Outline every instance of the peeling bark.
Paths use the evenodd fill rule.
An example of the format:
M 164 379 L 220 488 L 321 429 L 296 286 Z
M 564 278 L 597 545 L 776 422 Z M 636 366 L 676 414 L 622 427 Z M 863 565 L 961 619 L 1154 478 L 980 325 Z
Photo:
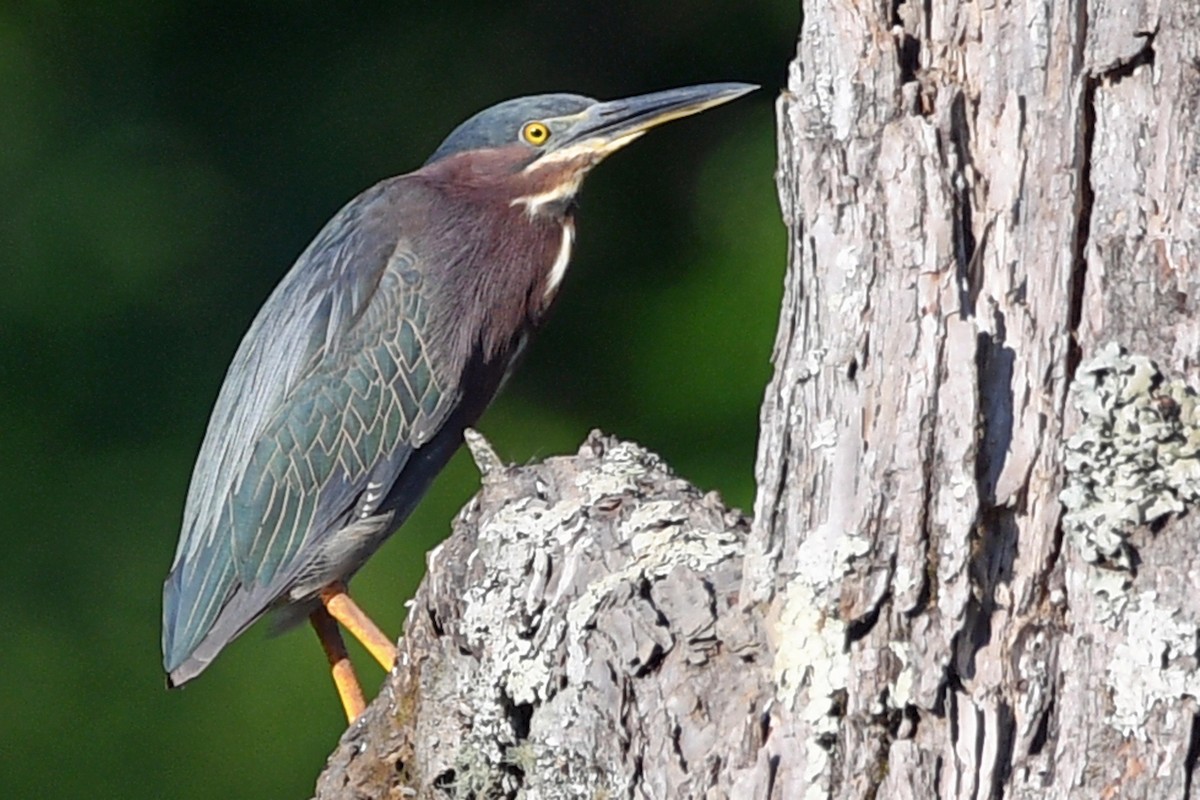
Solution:
M 792 240 L 772 379 L 762 406 L 754 524 L 696 491 L 640 447 L 593 435 L 577 456 L 506 469 L 476 441 L 485 486 L 435 553 L 406 627 L 401 663 L 363 719 L 346 733 L 318 787 L 318 797 L 1093 798 L 1190 798 L 1200 742 L 1200 562 L 1193 505 L 1200 496 L 1198 272 L 1200 253 L 1200 1 L 900 2 L 867 6 L 819 0 L 806 4 L 798 56 L 779 104 L 780 201 Z
M 1196 417 L 1183 381 L 1196 382 L 1195 260 L 1200 246 L 1197 100 L 1200 96 L 1200 3 L 955 3 L 935 1 L 863 7 L 828 2 L 807 4 L 799 56 L 780 104 L 781 201 L 794 237 L 773 379 L 763 409 L 755 523 L 747 554 L 745 602 L 779 621 L 774 662 L 778 683 L 767 750 L 780 758 L 775 797 L 1177 798 L 1189 794 L 1197 749 L 1197 602 L 1190 588 L 1200 580 L 1188 487 L 1149 479 L 1163 470 L 1128 466 L 1168 452 L 1183 480 L 1193 467 Z M 1087 438 L 1074 466 L 1095 481 L 1129 480 L 1112 495 L 1095 492 L 1082 520 L 1108 519 L 1130 560 L 1099 558 L 1093 530 L 1064 538 L 1059 497 L 1064 485 L 1064 441 L 1081 430 L 1080 402 L 1097 411 L 1089 426 L 1126 433 Z M 1089 380 L 1069 394 L 1077 370 Z
M 737 607 L 747 520 L 673 475 L 656 456 L 631 444 L 593 434 L 575 457 L 559 457 L 528 467 L 504 467 L 476 433 L 468 439 L 484 474 L 483 489 L 458 517 L 451 537 L 429 556 L 429 573 L 412 604 L 397 668 L 362 718 L 347 731 L 318 785 L 318 798 L 439 797 L 529 797 L 552 798 L 733 796 L 754 776 L 770 689 L 756 665 L 764 655 L 762 628 Z

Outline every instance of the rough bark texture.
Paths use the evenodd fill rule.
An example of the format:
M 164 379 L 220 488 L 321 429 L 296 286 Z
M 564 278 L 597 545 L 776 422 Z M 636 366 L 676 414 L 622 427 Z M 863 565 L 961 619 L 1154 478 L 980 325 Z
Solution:
M 1196 714 L 1200 568 L 1194 518 L 1179 518 L 1196 496 L 1196 416 L 1185 381 L 1196 379 L 1199 204 L 1200 13 L 1197 2 L 927 2 L 888 4 L 810 3 L 780 113 L 781 205 L 794 236 L 773 380 L 763 409 L 756 519 L 747 554 L 745 602 L 775 620 L 777 699 L 766 749 L 779 758 L 774 797 L 1162 798 L 1188 796 L 1200 738 Z
M 429 573 L 413 602 L 401 647 L 400 663 L 366 713 L 344 736 L 318 786 L 318 798 L 437 797 L 524 797 L 549 798 L 688 797 L 737 795 L 749 764 L 727 758 L 726 753 L 755 755 L 764 737 L 762 720 L 772 692 L 757 669 L 762 633 L 737 606 L 747 520 L 670 473 L 657 457 L 636 446 L 593 434 L 575 457 L 553 458 L 534 466 L 504 468 L 476 434 L 468 439 L 484 474 L 484 488 L 456 520 L 452 536 L 429 556 Z
M 1194 504 L 1200 500 L 1200 414 L 1191 386 L 1197 383 L 1200 228 L 1200 1 L 906 2 L 868 5 L 816 0 L 807 4 L 798 54 L 779 105 L 781 206 L 793 236 L 772 380 L 763 407 L 754 526 L 683 483 L 637 446 L 593 436 L 576 456 L 525 468 L 488 468 L 482 493 L 460 516 L 453 537 L 434 554 L 402 641 L 403 660 L 364 719 L 347 732 L 318 788 L 318 797 L 1189 798 L 1200 744 L 1200 562 Z

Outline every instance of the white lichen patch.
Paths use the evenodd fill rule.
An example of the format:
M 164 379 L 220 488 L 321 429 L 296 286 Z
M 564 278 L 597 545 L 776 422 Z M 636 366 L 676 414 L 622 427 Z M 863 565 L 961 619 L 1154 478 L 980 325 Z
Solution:
M 813 719 L 828 714 L 830 706 L 824 700 L 845 687 L 849 662 L 845 647 L 846 624 L 828 611 L 829 601 L 827 593 L 855 557 L 864 554 L 866 541 L 863 537 L 849 536 L 836 525 L 824 524 L 813 531 L 800 545 L 796 558 L 798 573 L 787 585 L 777 628 L 775 671 L 778 698 L 790 705 L 795 705 L 800 688 L 808 686 L 808 709 L 803 713 Z M 828 722 L 831 731 L 836 730 L 836 719 Z
M 808 786 L 805 798 L 827 797 L 823 777 L 829 772 L 830 752 L 823 739 L 838 735 L 838 720 L 834 707 L 836 694 L 846 687 L 850 668 L 849 654 L 845 651 L 846 627 L 844 622 L 825 613 L 812 585 L 800 579 L 790 584 L 783 602 L 777 629 L 779 636 L 774 662 L 777 696 L 798 708 L 799 715 L 808 725 L 813 734 L 805 751 L 805 782 Z
M 659 596 L 671 601 L 682 585 L 709 586 L 694 576 L 691 585 L 679 576 L 725 575 L 729 561 L 739 559 L 744 545 L 744 525 L 715 498 L 706 497 L 670 473 L 658 457 L 638 446 L 592 435 L 576 459 L 554 459 L 525 469 L 502 466 L 482 437 L 475 437 L 472 450 L 485 469 L 484 492 L 464 510 L 460 523 L 474 526 L 474 539 L 455 556 L 471 574 L 452 601 L 458 616 L 448 615 L 437 641 L 466 666 L 446 673 L 430 670 L 431 695 L 456 699 L 460 706 L 457 740 L 440 745 L 435 773 L 453 776 L 453 796 L 535 796 L 550 799 L 625 795 L 632 779 L 618 750 L 599 747 L 588 723 L 574 724 L 581 714 L 616 714 L 610 702 L 593 708 L 594 696 L 633 687 L 641 668 L 657 669 L 691 628 L 672 629 L 654 603 Z M 538 774 L 555 774 L 553 790 L 533 779 Z M 514 775 L 526 775 L 532 784 L 514 783 Z M 708 623 L 708 610 L 694 615 Z
M 825 797 L 828 788 L 825 784 L 831 754 L 827 743 L 839 733 L 838 695 L 848 686 L 851 664 L 847 645 L 847 623 L 837 616 L 837 603 L 831 592 L 851 563 L 866 552 L 866 539 L 850 535 L 838 525 L 827 522 L 811 532 L 800 545 L 796 559 L 797 573 L 785 586 L 775 629 L 775 654 L 773 665 L 777 699 L 796 711 L 811 733 L 805 752 L 806 797 Z
M 777 644 L 774 665 L 778 696 L 793 702 L 803 689 L 809 698 L 800 711 L 802 717 L 810 722 L 818 735 L 837 734 L 837 719 L 831 714 L 834 694 L 846 687 L 850 666 L 849 655 L 845 650 L 846 626 L 844 622 L 825 613 L 811 586 L 807 582 L 797 581 L 788 586 L 780 616 L 778 630 L 782 634 Z
M 848 565 L 854 560 L 868 554 L 871 549 L 871 542 L 866 536 L 852 535 L 841 536 L 837 544 L 836 559 L 837 563 Z
M 893 641 L 888 644 L 890 650 L 900 663 L 900 669 L 890 688 L 889 695 L 889 702 L 893 708 L 902 709 L 912 701 L 913 691 L 916 679 L 914 660 L 911 656 L 911 645 L 901 641 Z
M 1130 600 L 1125 615 L 1127 635 L 1115 648 L 1106 670 L 1107 683 L 1111 687 L 1113 707 L 1110 721 L 1123 735 L 1145 737 L 1145 720 L 1158 702 L 1173 702 L 1183 695 L 1200 696 L 1200 676 L 1196 668 L 1197 630 L 1194 624 L 1180 619 L 1177 610 L 1157 605 L 1157 592 L 1146 590 Z
M 618 442 L 605 452 L 603 461 L 599 462 L 596 468 L 580 474 L 577 480 L 577 486 L 593 498 L 619 494 L 636 489 L 636 482 L 638 478 L 645 475 L 649 469 L 663 466 L 657 456 L 629 442 Z
M 677 565 L 682 565 L 701 573 L 735 554 L 741 543 L 735 534 L 719 531 L 701 531 L 677 524 L 663 526 L 649 523 L 669 517 L 670 503 L 646 503 L 643 510 L 635 511 L 622 526 L 627 531 L 622 538 L 630 542 L 635 558 L 624 568 L 604 575 L 589 584 L 567 612 L 569 641 L 576 641 L 584 627 L 588 625 L 604 601 L 620 587 L 642 579 L 663 577 Z
M 1097 620 L 1114 627 L 1120 622 L 1128 601 L 1128 590 L 1131 584 L 1129 572 L 1109 569 L 1101 569 L 1091 576 L 1089 582 L 1092 590 L 1096 595 L 1099 601 L 1097 605 Z
M 453 800 L 465 800 L 473 798 L 500 796 L 516 788 L 516 782 L 513 777 L 497 767 L 494 757 L 465 746 L 458 753 L 458 757 L 455 761 L 455 780 L 448 788 Z
M 813 428 L 809 446 L 813 450 L 817 450 L 825 448 L 833 448 L 837 446 L 838 442 L 838 433 L 837 420 L 833 419 L 826 419 L 816 424 Z
M 552 674 L 550 649 L 537 646 L 533 636 L 539 626 L 538 607 L 540 595 L 531 591 L 531 587 L 546 585 L 550 565 L 547 559 L 537 556 L 545 551 L 538 546 L 527 548 L 511 546 L 514 531 L 536 543 L 546 542 L 560 531 L 577 527 L 577 521 L 570 519 L 571 512 L 565 505 L 548 505 L 537 500 L 526 498 L 505 506 L 494 515 L 487 525 L 481 527 L 476 549 L 471 558 L 483 557 L 500 582 L 470 585 L 463 598 L 462 630 L 473 644 L 491 649 L 491 658 L 483 660 L 484 668 L 490 670 L 492 685 L 501 686 L 512 702 L 533 704 L 545 700 Z M 555 632 L 541 631 L 537 641 L 543 641 Z M 508 613 L 514 606 L 525 612 L 519 615 Z
M 1062 521 L 1069 538 L 1089 562 L 1124 571 L 1130 569 L 1133 551 L 1128 537 L 1136 527 L 1157 523 L 1200 499 L 1200 428 L 1197 424 L 1195 391 L 1180 381 L 1167 382 L 1155 363 L 1144 356 L 1130 355 L 1117 345 L 1109 343 L 1094 358 L 1081 364 L 1070 389 L 1070 401 L 1083 417 L 1080 428 L 1065 444 L 1066 483 L 1059 497 L 1066 510 Z
M 798 381 L 803 382 L 811 379 L 817 376 L 820 372 L 824 365 L 827 349 L 822 347 L 815 347 L 805 352 L 803 359 L 799 365 L 797 376 Z

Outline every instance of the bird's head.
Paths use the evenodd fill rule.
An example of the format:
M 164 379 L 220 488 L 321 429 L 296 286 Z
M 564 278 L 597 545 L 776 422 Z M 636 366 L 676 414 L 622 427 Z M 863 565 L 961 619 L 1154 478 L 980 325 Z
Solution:
M 574 94 L 548 94 L 511 99 L 483 110 L 456 127 L 426 162 L 425 169 L 452 167 L 455 174 L 510 193 L 510 205 L 524 205 L 529 214 L 561 213 L 573 200 L 586 174 L 601 160 L 660 124 L 699 112 L 734 99 L 758 87 L 742 83 L 715 83 L 669 90 L 606 102 Z

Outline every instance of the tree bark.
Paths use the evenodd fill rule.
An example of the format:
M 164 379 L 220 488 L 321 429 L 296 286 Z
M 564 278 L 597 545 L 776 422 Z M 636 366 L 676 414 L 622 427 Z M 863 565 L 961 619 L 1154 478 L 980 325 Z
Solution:
M 779 103 L 780 199 L 792 241 L 772 379 L 762 409 L 754 525 L 699 493 L 638 446 L 593 435 L 577 456 L 506 469 L 476 440 L 485 486 L 435 553 L 406 628 L 401 663 L 363 719 L 348 730 L 318 786 L 318 797 L 1189 798 L 1200 744 L 1200 573 L 1194 505 L 1200 498 L 1200 415 L 1196 406 L 1200 232 L 1200 1 L 971 3 L 931 0 L 867 6 L 815 0 L 806 6 L 798 55 Z
M 1195 521 L 1179 515 L 1194 499 L 1196 416 L 1183 385 L 1165 379 L 1195 377 L 1199 184 L 1196 104 L 1200 96 L 1200 11 L 1197 3 L 966 3 L 932 0 L 884 5 L 810 3 L 780 113 L 781 196 L 793 246 L 773 379 L 763 408 L 755 524 L 746 561 L 745 602 L 766 607 L 777 624 L 773 658 L 777 686 L 767 750 L 780 759 L 774 790 L 779 797 L 1146 797 L 1187 797 L 1199 742 L 1195 698 L 1198 694 Z M 1130 348 L 1132 356 L 1104 346 L 1110 339 Z
M 451 537 L 429 556 L 429 572 L 412 603 L 397 667 L 363 717 L 347 731 L 318 785 L 317 798 L 492 797 L 581 798 L 638 796 L 665 797 L 736 796 L 753 775 L 749 765 L 727 759 L 724 753 L 748 753 L 752 763 L 765 735 L 762 723 L 772 690 L 756 665 L 763 636 L 738 606 L 742 556 L 749 527 L 746 519 L 673 475 L 657 457 L 638 447 L 593 433 L 577 454 L 526 467 L 504 467 L 476 433 L 467 438 L 483 475 L 482 490 L 457 518 Z

